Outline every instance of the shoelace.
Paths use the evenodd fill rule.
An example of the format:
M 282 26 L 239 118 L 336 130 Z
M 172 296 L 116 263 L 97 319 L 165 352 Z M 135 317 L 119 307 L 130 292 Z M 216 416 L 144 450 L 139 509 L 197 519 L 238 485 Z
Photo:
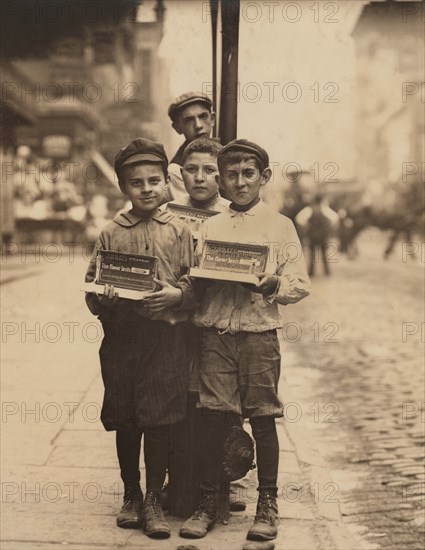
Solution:
M 198 507 L 194 513 L 192 517 L 193 520 L 200 520 L 203 513 L 208 513 L 208 509 L 211 507 L 212 509 L 213 499 L 214 501 L 214 496 L 210 495 L 212 496 L 208 496 L 204 497 L 205 502 L 202 502 Z
M 270 518 L 270 510 L 272 503 L 272 496 L 268 493 L 261 494 L 256 515 L 256 520 L 258 521 L 263 520 L 268 521 Z
M 127 494 L 124 495 L 124 504 L 126 505 L 137 498 L 137 497 L 142 495 L 140 488 L 141 487 L 135 487 L 128 490 Z
M 157 515 L 161 513 L 162 513 L 162 511 L 159 498 L 155 495 L 154 495 L 147 497 L 146 502 L 145 500 L 146 511 L 150 512 L 150 506 L 152 506 L 154 515 Z
M 205 512 L 205 507 L 202 505 L 200 505 L 194 513 L 191 519 L 193 520 L 197 520 L 201 519 L 202 514 Z

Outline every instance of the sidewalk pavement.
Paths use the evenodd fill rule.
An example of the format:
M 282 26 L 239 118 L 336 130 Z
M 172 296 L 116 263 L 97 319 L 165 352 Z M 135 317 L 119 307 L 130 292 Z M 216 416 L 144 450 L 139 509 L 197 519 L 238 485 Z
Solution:
M 42 266 L 42 272 L 35 277 L 20 278 L 2 287 L 2 467 L 2 501 L 1 550 L 61 549 L 68 547 L 74 550 L 133 548 L 167 550 L 190 544 L 201 550 L 242 549 L 255 512 L 257 494 L 254 481 L 246 496 L 248 504 L 246 512 L 232 513 L 229 525 L 217 525 L 204 539 L 188 540 L 177 536 L 182 519 L 170 518 L 172 538 L 160 541 L 150 539 L 141 531 L 116 528 L 115 518 L 122 502 L 122 490 L 115 450 L 114 433 L 105 432 L 99 420 L 100 405 L 103 391 L 98 360 L 98 351 L 101 335 L 98 323 L 85 308 L 83 296 L 78 287 L 86 264 L 81 260 L 70 263 L 66 261 Z M 280 441 L 279 502 L 281 521 L 278 538 L 274 541 L 276 550 L 356 550 L 361 547 L 341 521 L 337 491 L 328 470 L 315 449 L 305 416 L 296 414 L 295 404 L 291 422 L 278 420 L 278 432 Z M 283 378 L 281 392 L 286 403 L 296 403 L 296 397 L 291 395 L 291 381 Z

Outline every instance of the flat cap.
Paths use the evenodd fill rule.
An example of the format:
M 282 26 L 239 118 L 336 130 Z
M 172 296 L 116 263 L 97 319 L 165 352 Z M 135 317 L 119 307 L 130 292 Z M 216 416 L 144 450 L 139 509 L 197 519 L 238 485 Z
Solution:
M 176 98 L 170 105 L 168 109 L 168 114 L 170 118 L 174 121 L 179 111 L 184 108 L 191 104 L 196 103 L 201 103 L 207 106 L 211 111 L 212 107 L 212 101 L 206 94 L 199 92 L 187 92 Z
M 145 138 L 136 138 L 118 152 L 115 158 L 114 168 L 118 178 L 121 189 L 120 176 L 121 176 L 123 167 L 132 164 L 141 162 L 162 163 L 167 169 L 168 161 L 163 145 L 161 143 L 152 141 Z
M 255 155 L 261 162 L 265 168 L 269 167 L 269 157 L 266 151 L 261 147 L 259 145 L 245 139 L 235 139 L 226 144 L 223 148 L 218 155 L 218 159 L 223 156 L 226 152 L 231 151 L 243 151 Z

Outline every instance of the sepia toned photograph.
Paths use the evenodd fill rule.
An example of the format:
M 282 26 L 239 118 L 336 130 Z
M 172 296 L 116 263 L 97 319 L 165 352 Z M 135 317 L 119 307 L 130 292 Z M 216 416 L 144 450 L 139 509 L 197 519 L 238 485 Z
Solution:
M 424 0 L 5 0 L 0 3 L 0 135 L 1 207 L 0 292 L 1 492 L 0 549 L 5 550 L 423 550 L 425 539 L 425 6 Z

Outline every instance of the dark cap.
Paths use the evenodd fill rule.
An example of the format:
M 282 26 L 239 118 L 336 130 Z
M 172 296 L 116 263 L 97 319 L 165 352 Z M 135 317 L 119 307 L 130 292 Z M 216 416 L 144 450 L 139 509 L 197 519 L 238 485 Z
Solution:
M 207 95 L 200 92 L 187 92 L 176 98 L 170 105 L 168 109 L 168 114 L 172 121 L 174 121 L 179 111 L 184 108 L 194 103 L 201 103 L 207 106 L 211 112 L 212 106 L 212 101 Z
M 159 163 L 163 164 L 166 169 L 168 165 L 168 160 L 163 146 L 161 143 L 152 141 L 144 138 L 136 138 L 125 147 L 118 152 L 115 158 L 114 166 L 119 182 L 122 172 L 123 167 L 131 164 L 144 162 Z
M 226 144 L 223 148 L 218 155 L 218 160 L 229 151 L 241 151 L 255 155 L 261 162 L 265 168 L 269 168 L 269 157 L 267 153 L 263 148 L 256 144 L 245 139 L 235 139 Z

